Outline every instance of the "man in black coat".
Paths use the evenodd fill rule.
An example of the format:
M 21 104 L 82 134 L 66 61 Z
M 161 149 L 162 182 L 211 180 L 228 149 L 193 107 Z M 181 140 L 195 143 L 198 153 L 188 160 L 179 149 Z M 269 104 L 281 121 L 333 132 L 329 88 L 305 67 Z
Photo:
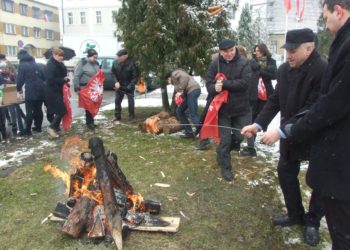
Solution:
M 349 99 L 350 85 L 350 0 L 325 0 L 323 6 L 323 14 L 327 29 L 336 36 L 330 48 L 328 60 L 328 66 L 325 72 L 321 86 L 321 94 L 319 99 L 303 117 L 293 124 L 286 124 L 283 131 L 288 137 L 301 142 L 306 139 L 312 139 L 310 157 L 310 161 L 306 179 L 309 186 L 316 192 L 320 193 L 323 199 L 326 219 L 333 244 L 332 249 L 336 250 L 341 249 L 350 249 L 350 155 L 349 151 L 350 145 L 350 103 Z M 269 141 L 270 144 L 274 143 L 279 138 L 275 138 Z
M 114 123 L 119 124 L 121 119 L 121 115 L 122 109 L 121 104 L 125 94 L 127 95 L 128 101 L 128 105 L 129 119 L 135 119 L 135 107 L 134 96 L 135 86 L 138 80 L 139 74 L 138 70 L 136 66 L 132 60 L 128 57 L 128 53 L 126 49 L 121 49 L 123 50 L 118 51 L 117 55 L 118 59 L 113 63 L 111 71 L 115 75 L 116 79 L 115 88 L 116 92 L 115 93 L 115 118 Z
M 249 61 L 240 55 L 237 50 L 233 41 L 228 39 L 226 39 L 219 43 L 220 55 L 214 60 L 213 60 L 209 68 L 206 81 L 206 87 L 209 95 L 214 97 L 226 89 L 229 92 L 228 101 L 227 103 L 223 103 L 219 111 L 218 118 L 220 142 L 216 150 L 217 154 L 217 161 L 221 168 L 221 174 L 226 181 L 233 181 L 230 151 L 233 150 L 239 151 L 241 142 L 243 138 L 238 129 L 240 129 L 251 121 L 251 113 L 249 103 L 249 87 L 251 75 L 251 67 Z M 218 73 L 224 74 L 227 79 L 217 79 Z
M 254 124 L 243 128 L 242 133 L 248 136 L 255 134 L 260 130 L 265 130 L 277 113 L 281 111 L 281 125 L 295 121 L 295 116 L 307 110 L 317 99 L 319 95 L 320 83 L 322 79 L 322 73 L 327 68 L 327 63 L 323 61 L 315 49 L 314 39 L 315 39 L 314 33 L 310 29 L 288 30 L 286 37 L 286 42 L 283 47 L 286 49 L 288 62 L 281 65 L 277 72 L 277 84 L 275 90 L 256 119 Z M 272 219 L 274 225 L 288 226 L 296 224 L 306 224 L 305 233 L 305 242 L 310 245 L 317 245 L 319 241 L 319 234 L 318 229 L 320 225 L 320 220 L 324 214 L 322 207 L 322 201 L 318 193 L 313 192 L 310 202 L 309 211 L 306 215 L 302 203 L 300 187 L 298 177 L 300 169 L 300 164 L 302 160 L 308 160 L 309 154 L 309 143 L 305 143 L 299 144 L 289 140 L 285 140 L 280 142 L 280 156 L 277 169 L 280 184 L 284 197 L 288 215 L 279 216 Z M 278 135 L 283 132 L 279 129 L 274 128 L 269 130 L 262 136 L 262 140 Z

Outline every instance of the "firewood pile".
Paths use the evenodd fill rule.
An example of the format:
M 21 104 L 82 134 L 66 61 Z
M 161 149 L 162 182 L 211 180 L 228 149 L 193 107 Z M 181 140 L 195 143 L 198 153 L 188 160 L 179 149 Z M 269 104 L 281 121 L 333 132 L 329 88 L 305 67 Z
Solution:
M 176 117 L 165 111 L 161 111 L 161 112 L 146 119 L 139 127 L 142 132 L 154 134 L 158 134 L 162 133 L 167 134 L 175 133 L 183 129 L 183 125 L 178 121 Z
M 45 166 L 44 170 L 65 180 L 68 188 L 68 201 L 64 203 L 59 202 L 53 212 L 48 217 L 44 219 L 43 224 L 46 220 L 59 221 L 63 223 L 61 230 L 74 238 L 81 237 L 87 237 L 95 242 L 98 241 L 115 242 L 117 249 L 122 249 L 123 238 L 132 230 L 152 231 L 177 232 L 178 230 L 180 219 L 173 217 L 160 217 L 156 216 L 161 212 L 161 203 L 153 200 L 145 200 L 139 193 L 135 193 L 133 188 L 129 182 L 118 164 L 118 159 L 116 154 L 109 151 L 105 151 L 102 140 L 98 138 L 93 138 L 89 140 L 88 147 L 91 151 L 78 152 L 86 148 L 85 143 L 76 137 L 67 140 L 63 146 L 61 155 L 72 164 L 77 164 L 76 171 L 69 175 L 59 170 L 55 167 L 49 164 Z

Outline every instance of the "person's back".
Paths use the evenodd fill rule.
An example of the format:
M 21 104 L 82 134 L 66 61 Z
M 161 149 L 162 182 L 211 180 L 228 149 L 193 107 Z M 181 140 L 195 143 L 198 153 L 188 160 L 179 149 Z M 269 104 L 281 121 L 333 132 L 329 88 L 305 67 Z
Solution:
M 25 100 L 44 100 L 44 85 L 45 77 L 41 67 L 36 63 L 34 58 L 24 51 L 19 53 L 19 60 L 20 60 L 16 82 L 17 82 L 17 92 L 21 92 L 24 85 L 25 85 Z

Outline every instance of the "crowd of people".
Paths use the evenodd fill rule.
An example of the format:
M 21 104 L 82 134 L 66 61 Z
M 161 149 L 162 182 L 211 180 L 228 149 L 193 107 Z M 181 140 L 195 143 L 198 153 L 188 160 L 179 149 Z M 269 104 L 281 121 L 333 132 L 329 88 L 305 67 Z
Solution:
M 210 142 L 210 135 L 217 140 L 216 157 L 223 179 L 229 182 L 234 180 L 234 163 L 231 158 L 231 150 L 238 151 L 241 156 L 257 157 L 257 151 L 255 147 L 256 134 L 262 130 L 261 142 L 270 146 L 280 139 L 280 154 L 277 169 L 279 182 L 284 198 L 287 214 L 274 217 L 271 222 L 277 226 L 305 225 L 304 240 L 309 246 L 316 246 L 320 240 L 319 228 L 321 218 L 325 216 L 333 245 L 333 249 L 350 249 L 350 160 L 347 146 L 350 142 L 350 133 L 348 129 L 350 122 L 350 107 L 347 95 L 350 91 L 348 81 L 350 66 L 350 0 L 325 0 L 323 6 L 323 14 L 327 28 L 335 37 L 329 51 L 328 62 L 322 59 L 315 45 L 316 37 L 312 30 L 307 28 L 291 30 L 287 32 L 284 47 L 287 61 L 277 68 L 276 63 L 266 45 L 262 43 L 253 47 L 251 56 L 247 55 L 246 49 L 229 39 L 224 39 L 218 44 L 219 52 L 213 59 L 209 66 L 206 79 L 207 103 L 200 117 L 198 113 L 198 101 L 201 91 L 199 83 L 183 69 L 175 69 L 165 75 L 166 81 L 174 86 L 174 96 L 177 107 L 176 114 L 184 127 L 182 138 L 200 138 L 199 150 L 206 150 Z M 23 112 L 18 105 L 0 109 L 0 124 L 4 124 L 7 118 L 11 121 L 13 133 L 30 136 L 32 131 L 41 132 L 43 119 L 42 105 L 47 105 L 47 117 L 50 122 L 48 132 L 51 137 L 56 138 L 60 136 L 60 122 L 67 111 L 63 102 L 62 85 L 70 85 L 66 67 L 63 63 L 64 51 L 59 48 L 54 48 L 46 67 L 41 67 L 24 49 L 18 53 L 19 63 L 17 74 L 11 68 L 4 55 L 0 55 L 0 66 L 2 70 L 0 84 L 16 83 L 18 93 L 22 94 L 25 85 L 25 127 L 22 123 Z M 127 95 L 129 120 L 135 119 L 135 108 L 134 93 L 139 74 L 136 64 L 129 58 L 126 48 L 117 52 L 117 58 L 113 64 L 112 71 L 116 79 L 115 86 L 115 101 L 114 124 L 120 124 L 122 111 L 121 102 Z M 76 93 L 82 90 L 99 69 L 98 54 L 94 49 L 89 49 L 86 57 L 79 62 L 74 72 L 73 82 Z M 302 202 L 300 185 L 298 177 L 302 161 L 309 161 L 307 176 L 307 184 L 313 189 L 307 213 Z M 96 126 L 92 114 L 86 109 L 86 127 L 93 130 Z M 279 128 L 268 128 L 268 126 L 279 111 L 281 116 Z M 247 147 L 240 148 L 245 136 Z M 217 127 L 208 133 L 207 125 Z M 276 84 L 273 88 L 272 80 L 276 80 Z M 6 137 L 1 126 L 2 137 Z M 209 115 L 212 123 L 207 123 Z M 187 109 L 191 123 L 186 114 Z

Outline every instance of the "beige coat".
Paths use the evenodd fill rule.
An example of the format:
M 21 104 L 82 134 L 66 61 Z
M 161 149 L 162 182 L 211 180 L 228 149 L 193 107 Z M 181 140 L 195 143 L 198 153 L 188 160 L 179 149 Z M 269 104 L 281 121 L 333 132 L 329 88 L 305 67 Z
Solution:
M 179 92 L 184 94 L 185 95 L 189 94 L 190 93 L 194 90 L 196 89 L 200 89 L 200 86 L 198 82 L 191 76 L 188 73 L 181 69 L 175 69 L 171 74 L 171 82 L 174 86 L 175 90 L 175 92 Z

